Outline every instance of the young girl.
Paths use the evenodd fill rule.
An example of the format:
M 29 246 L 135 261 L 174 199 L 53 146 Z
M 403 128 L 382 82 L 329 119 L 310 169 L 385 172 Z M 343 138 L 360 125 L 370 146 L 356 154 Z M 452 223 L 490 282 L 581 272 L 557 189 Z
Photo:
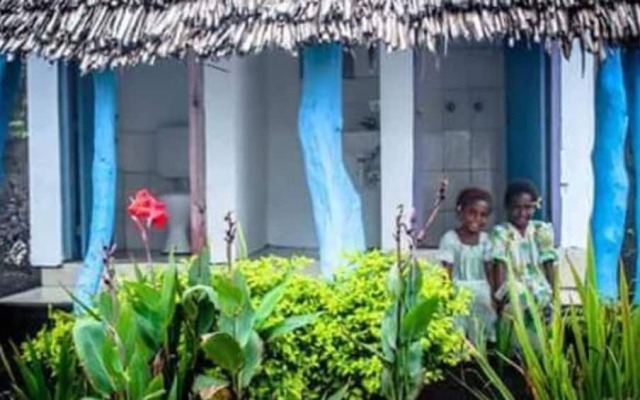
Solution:
M 467 188 L 460 193 L 457 199 L 456 206 L 457 214 L 460 224 L 458 228 L 447 232 L 442 238 L 440 244 L 440 259 L 444 266 L 448 268 L 450 275 L 456 286 L 468 289 L 473 294 L 469 315 L 460 321 L 467 336 L 474 342 L 483 339 L 494 341 L 494 326 L 496 315 L 493 307 L 490 287 L 487 274 L 490 270 L 490 238 L 483 230 L 491 211 L 492 200 L 489 193 L 481 189 L 475 188 Z
M 492 234 L 492 257 L 495 269 L 495 279 L 493 286 L 496 302 L 502 305 L 508 303 L 510 295 L 508 284 L 509 275 L 514 278 L 516 294 L 520 299 L 522 306 L 526 305 L 523 297 L 524 291 L 528 290 L 544 312 L 544 316 L 548 319 L 550 315 L 554 283 L 554 267 L 557 261 L 557 254 L 554 248 L 553 230 L 550 224 L 540 221 L 533 220 L 533 216 L 540 204 L 540 198 L 534 185 L 526 181 L 511 183 L 508 187 L 504 199 L 509 221 L 495 227 Z

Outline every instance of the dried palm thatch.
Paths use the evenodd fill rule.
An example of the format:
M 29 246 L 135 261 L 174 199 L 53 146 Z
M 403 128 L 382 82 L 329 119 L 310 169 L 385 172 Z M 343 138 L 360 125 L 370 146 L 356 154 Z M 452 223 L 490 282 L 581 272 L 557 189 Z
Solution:
M 632 42 L 640 37 L 640 4 L 635 0 L 622 1 L 610 0 L 0 0 L 0 52 L 17 53 L 35 53 L 50 59 L 77 59 L 84 70 L 148 63 L 159 57 L 182 56 L 191 49 L 202 58 L 219 58 L 235 54 L 241 55 L 258 52 L 268 48 L 279 48 L 294 52 L 306 43 L 339 41 L 347 45 L 384 45 L 393 50 L 419 46 L 434 51 L 442 44 L 455 39 L 481 40 L 522 39 L 561 44 L 566 50 L 576 39 L 585 51 L 603 55 L 604 45 Z

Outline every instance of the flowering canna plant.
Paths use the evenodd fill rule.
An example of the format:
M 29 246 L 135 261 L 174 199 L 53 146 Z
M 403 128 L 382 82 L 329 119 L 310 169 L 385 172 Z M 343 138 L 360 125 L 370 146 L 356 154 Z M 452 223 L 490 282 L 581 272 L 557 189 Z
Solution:
M 145 248 L 148 263 L 151 264 L 151 258 L 148 229 L 153 228 L 159 229 L 164 229 L 168 223 L 169 217 L 165 204 L 150 193 L 148 189 L 140 189 L 130 201 L 127 212 L 135 225 L 139 232 Z

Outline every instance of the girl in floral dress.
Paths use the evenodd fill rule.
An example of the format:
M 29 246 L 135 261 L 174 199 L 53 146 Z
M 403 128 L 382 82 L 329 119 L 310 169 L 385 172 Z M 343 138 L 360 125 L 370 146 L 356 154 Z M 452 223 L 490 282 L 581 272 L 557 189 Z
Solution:
M 499 225 L 494 228 L 491 239 L 492 247 L 492 257 L 495 269 L 493 286 L 494 298 L 500 309 L 504 306 L 509 307 L 509 301 L 511 296 L 508 286 L 508 276 L 512 277 L 515 284 L 514 288 L 522 306 L 526 307 L 524 296 L 525 290 L 529 291 L 544 314 L 546 320 L 550 320 L 554 283 L 554 270 L 558 257 L 554 245 L 553 230 L 551 224 L 532 219 L 540 204 L 540 198 L 534 185 L 529 182 L 524 181 L 511 183 L 508 187 L 505 196 L 505 205 L 509 221 Z
M 460 223 L 459 228 L 449 231 L 442 237 L 439 248 L 440 260 L 448 270 L 455 286 L 466 289 L 472 294 L 472 298 L 469 315 L 460 319 L 459 322 L 469 339 L 476 343 L 483 339 L 494 341 L 494 327 L 496 315 L 492 302 L 491 289 L 487 275 L 490 271 L 491 261 L 490 242 L 489 235 L 483 231 L 491 211 L 491 197 L 489 193 L 483 190 L 475 188 L 469 188 L 462 191 L 458 196 L 456 204 L 457 214 Z

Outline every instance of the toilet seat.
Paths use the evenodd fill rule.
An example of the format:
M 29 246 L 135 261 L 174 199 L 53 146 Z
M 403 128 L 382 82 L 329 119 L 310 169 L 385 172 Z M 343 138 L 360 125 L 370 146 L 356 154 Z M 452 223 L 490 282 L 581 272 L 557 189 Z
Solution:
M 188 233 L 189 233 L 190 211 L 190 198 L 188 193 L 169 193 L 159 197 L 165 204 L 169 215 L 169 219 L 167 227 L 167 236 L 163 252 L 165 254 L 171 253 L 181 255 L 186 254 L 190 254 L 191 250 Z

